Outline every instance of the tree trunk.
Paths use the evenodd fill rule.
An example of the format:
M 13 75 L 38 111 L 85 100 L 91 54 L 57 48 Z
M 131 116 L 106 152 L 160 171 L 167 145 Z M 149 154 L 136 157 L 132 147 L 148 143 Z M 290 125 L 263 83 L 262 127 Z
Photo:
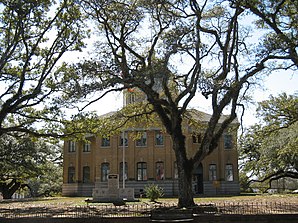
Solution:
M 167 132 L 171 137 L 173 144 L 173 149 L 175 153 L 177 167 L 178 173 L 178 183 L 179 187 L 178 194 L 178 207 L 191 207 L 195 205 L 193 197 L 192 182 L 192 177 L 194 165 L 193 159 L 188 159 L 187 156 L 185 140 L 186 140 L 182 130 L 183 127 L 182 122 L 182 114 L 178 111 L 176 107 L 167 108 L 170 112 L 170 117 L 167 116 L 167 112 L 164 111 L 162 107 L 155 104 L 153 99 L 148 98 L 149 102 L 153 104 L 154 108 L 167 130 Z
M 11 182 L 7 183 L 2 183 L 1 186 L 1 190 L 3 197 L 3 199 L 11 199 L 13 194 L 20 188 L 21 184 L 20 182 L 17 182 L 14 178 Z
M 192 160 L 187 159 L 186 152 L 185 141 L 185 137 L 182 133 L 182 130 L 180 134 L 175 134 L 173 139 L 173 148 L 175 152 L 178 174 L 178 183 L 179 187 L 178 198 L 178 207 L 191 207 L 195 205 L 193 197 L 192 182 L 193 164 Z
M 195 205 L 193 197 L 192 178 L 192 167 L 186 163 L 190 161 L 185 161 L 184 164 L 185 167 L 184 168 L 181 166 L 180 162 L 177 162 L 178 174 L 179 193 L 178 194 L 178 207 L 191 207 Z

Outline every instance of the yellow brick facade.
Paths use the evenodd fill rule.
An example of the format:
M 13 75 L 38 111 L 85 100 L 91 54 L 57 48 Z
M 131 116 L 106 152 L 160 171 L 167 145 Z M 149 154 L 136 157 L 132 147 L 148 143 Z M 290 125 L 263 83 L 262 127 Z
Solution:
M 96 181 L 103 187 L 107 187 L 107 183 L 104 175 L 108 173 L 113 174 L 118 174 L 122 177 L 123 146 L 121 144 L 121 139 L 120 135 L 111 136 L 109 142 L 103 147 L 103 138 L 89 135 L 85 138 L 90 142 L 90 146 L 85 146 L 86 142 L 73 142 L 65 141 L 64 146 L 64 172 L 63 195 L 68 196 L 91 196 Z M 156 138 L 160 130 L 152 128 L 143 130 L 146 135 L 146 142 L 144 146 L 138 146 L 134 136 L 134 132 L 128 130 L 128 144 L 125 148 L 125 163 L 127 163 L 125 186 L 134 188 L 136 196 L 142 193 L 147 184 L 155 183 L 163 187 L 166 196 L 176 196 L 178 191 L 177 176 L 175 165 L 175 156 L 172 147 L 172 142 L 170 136 L 164 133 L 162 135 L 163 145 L 156 145 Z M 239 194 L 239 188 L 238 161 L 237 145 L 236 140 L 237 134 L 236 129 L 231 132 L 226 132 L 219 141 L 218 148 L 203 160 L 199 166 L 195 168 L 193 175 L 193 190 L 195 194 L 204 194 L 208 195 L 221 194 Z M 186 126 L 185 129 L 187 151 L 191 155 L 197 150 L 199 145 L 201 136 L 194 134 L 190 127 Z M 137 169 L 145 163 L 145 168 Z M 121 178 L 119 184 L 122 187 L 123 180 Z M 237 126 L 236 122 L 230 126 Z

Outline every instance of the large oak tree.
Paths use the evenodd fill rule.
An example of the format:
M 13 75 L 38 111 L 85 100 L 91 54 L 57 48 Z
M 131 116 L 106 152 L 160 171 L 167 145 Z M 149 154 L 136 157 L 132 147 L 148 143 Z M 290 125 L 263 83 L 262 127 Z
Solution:
M 297 50 L 298 42 L 298 2 L 290 0 L 250 0 L 252 1 L 244 0 L 230 0 L 234 3 L 242 8 L 247 10 L 251 14 L 255 15 L 257 19 L 256 23 L 258 27 L 268 31 L 265 36 L 264 41 L 264 47 L 260 53 L 273 53 L 281 58 L 288 59 L 292 60 L 291 66 L 298 66 L 298 54 Z
M 78 6 L 71 0 L 62 0 L 57 2 L 50 0 L 36 0 L 28 1 L 10 0 L 0 1 L 0 86 L 0 135 L 7 133 L 20 132 L 33 134 L 39 136 L 44 136 L 61 134 L 60 129 L 63 125 L 60 125 L 62 114 L 58 104 L 55 101 L 59 84 L 62 79 L 55 72 L 63 55 L 68 52 L 79 51 L 84 45 L 82 40 L 85 36 L 84 28 L 80 20 L 83 19 Z
M 276 97 L 271 97 L 267 100 L 259 103 L 258 114 L 260 120 L 260 124 L 256 124 L 250 127 L 242 138 L 240 145 L 240 157 L 242 161 L 241 167 L 241 171 L 248 176 L 249 179 L 247 183 L 252 184 L 255 182 L 259 182 L 264 183 L 267 189 L 271 188 L 272 182 L 279 179 L 289 177 L 287 178 L 298 179 L 298 99 L 297 95 L 288 95 L 284 93 Z
M 274 69 L 289 68 L 296 65 L 294 60 L 289 60 L 286 52 L 267 49 L 266 44 L 255 45 L 250 36 L 253 27 L 247 27 L 246 8 L 238 2 L 225 1 L 165 0 L 159 1 L 151 0 L 138 0 L 128 1 L 116 0 L 110 1 L 96 0 L 88 0 L 81 3 L 84 10 L 97 29 L 97 41 L 92 58 L 70 68 L 66 73 L 69 80 L 65 93 L 65 100 L 68 94 L 71 103 L 86 101 L 85 107 L 99 100 L 110 92 L 137 89 L 145 94 L 147 102 L 150 106 L 145 106 L 147 114 L 154 111 L 172 139 L 177 162 L 179 179 L 179 207 L 188 207 L 194 205 L 192 190 L 192 171 L 204 158 L 217 148 L 219 139 L 223 133 L 237 116 L 237 108 L 244 110 L 243 102 L 251 85 L 260 76 Z M 202 94 L 207 100 L 198 103 L 210 103 L 212 110 L 211 117 L 204 131 L 204 135 L 195 155 L 191 157 L 187 156 L 182 122 L 191 101 L 195 98 L 196 94 Z M 92 100 L 87 100 L 90 95 L 94 96 Z M 228 115 L 222 117 L 223 112 Z
M 2 194 L 4 199 L 10 199 L 14 193 L 23 188 L 29 189 L 31 193 L 31 196 L 36 196 L 59 192 L 62 186 L 62 168 L 61 164 L 62 158 L 61 154 L 62 146 L 57 144 L 56 142 L 53 144 L 41 139 L 34 139 L 28 135 L 20 137 L 14 137 L 3 133 L 0 139 L 0 191 Z
M 23 186 L 33 188 L 29 181 L 35 178 L 35 186 L 39 182 L 48 182 L 46 175 L 49 174 L 48 170 L 58 168 L 49 161 L 49 155 L 52 151 L 47 146 L 36 143 L 36 139 L 30 138 L 28 134 L 35 136 L 63 136 L 63 113 L 60 106 L 55 99 L 58 95 L 59 85 L 63 79 L 56 71 L 61 64 L 60 61 L 66 53 L 80 51 L 84 45 L 82 41 L 86 34 L 82 21 L 83 17 L 77 4 L 71 0 L 54 1 L 50 0 L 0 0 L 0 6 L 0 133 L 0 190 L 5 198 L 10 198 L 14 192 Z M 38 189 L 33 193 L 44 193 Z

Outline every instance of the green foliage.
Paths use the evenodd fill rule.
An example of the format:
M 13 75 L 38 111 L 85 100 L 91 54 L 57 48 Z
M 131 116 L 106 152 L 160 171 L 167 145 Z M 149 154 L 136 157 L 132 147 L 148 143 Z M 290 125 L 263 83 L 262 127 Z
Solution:
M 260 45 L 259 51 L 259 55 L 266 55 L 271 54 L 278 58 L 285 58 L 289 59 L 293 62 L 291 64 L 288 60 L 288 66 L 297 69 L 298 65 L 297 43 L 298 39 L 298 18 L 297 13 L 298 9 L 298 5 L 297 1 L 287 0 L 258 0 L 254 1 L 240 0 L 232 0 L 229 2 L 236 3 L 235 5 L 248 9 L 248 12 L 256 16 L 256 20 L 255 20 L 257 27 L 262 29 L 266 31 L 266 34 L 264 36 L 263 41 Z
M 297 112 L 298 98 L 294 95 L 288 96 L 284 93 L 276 97 L 270 97 L 269 100 L 261 102 L 258 111 L 259 117 L 262 117 L 263 125 L 255 125 L 250 128 L 240 142 L 240 157 L 243 161 L 242 171 L 252 177 L 252 176 L 257 177 L 257 181 L 264 182 L 262 186 L 267 188 L 266 183 L 270 187 L 272 181 L 285 177 L 298 178 L 298 117 Z
M 164 196 L 164 193 L 162 188 L 155 184 L 149 184 L 151 185 L 146 185 L 145 190 L 146 197 L 150 199 L 150 201 L 154 202 L 155 201 L 160 198 Z
M 249 178 L 246 174 L 245 172 L 240 172 L 239 175 L 239 183 L 241 192 L 250 192 L 248 193 L 252 192 L 252 190 L 249 184 L 250 179 Z
M 39 176 L 35 178 L 31 178 L 27 180 L 28 186 L 30 189 L 29 193 L 30 192 L 29 196 L 37 197 L 40 196 L 50 196 L 61 195 L 62 191 L 63 177 L 63 170 L 62 166 L 51 162 L 47 162 L 47 163 L 39 167 L 40 168 L 42 169 L 43 173 L 39 175 Z
M 63 55 L 68 52 L 81 50 L 84 45 L 82 41 L 86 34 L 82 21 L 83 17 L 77 4 L 71 0 L 55 1 L 51 0 L 27 1 L 5 0 L 7 1 L 0 1 L 0 24 L 1 28 L 0 41 L 0 83 L 1 87 L 0 98 L 0 135 L 10 132 L 24 132 L 42 136 L 47 135 L 54 135 L 61 134 L 61 119 L 64 115 L 55 99 L 59 91 L 60 83 L 63 79 L 55 72 Z M 36 128 L 36 123 L 43 127 L 42 130 Z
M 298 97 L 295 95 L 288 95 L 285 93 L 281 93 L 278 97 L 274 97 L 270 96 L 268 100 L 261 102 L 259 107 L 257 111 L 258 111 L 259 118 L 260 117 L 262 117 L 265 123 L 267 131 L 271 130 L 272 131 L 276 129 L 276 130 L 282 128 L 286 128 L 297 122 L 298 118 Z
M 9 198 L 15 191 L 21 188 L 28 187 L 31 191 L 31 196 L 37 196 L 46 193 L 54 192 L 56 193 L 60 191 L 62 180 L 62 168 L 61 163 L 62 159 L 61 154 L 61 147 L 42 140 L 38 140 L 25 136 L 13 137 L 5 134 L 0 137 L 0 190 L 5 198 Z

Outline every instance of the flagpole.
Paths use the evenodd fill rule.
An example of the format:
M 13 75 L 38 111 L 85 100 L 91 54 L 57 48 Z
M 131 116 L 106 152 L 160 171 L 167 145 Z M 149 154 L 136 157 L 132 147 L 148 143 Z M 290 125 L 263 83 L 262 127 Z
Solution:
M 123 187 L 124 190 L 125 186 L 125 132 L 123 129 L 123 135 L 122 139 L 123 147 L 123 152 L 122 157 L 123 155 L 122 159 L 123 157 L 122 164 L 123 164 L 122 169 L 122 173 L 123 171 L 122 176 L 123 183 L 122 181 Z

